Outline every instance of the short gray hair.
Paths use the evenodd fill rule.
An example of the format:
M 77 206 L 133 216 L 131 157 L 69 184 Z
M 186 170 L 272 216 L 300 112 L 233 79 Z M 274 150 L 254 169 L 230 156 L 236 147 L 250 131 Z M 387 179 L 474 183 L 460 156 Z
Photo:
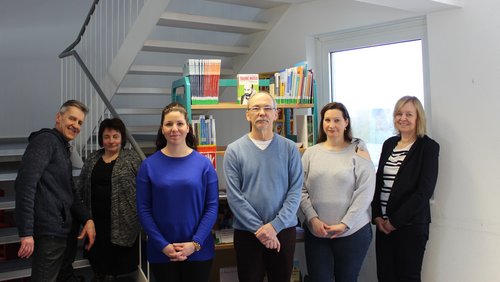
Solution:
M 69 107 L 75 107 L 81 110 L 85 115 L 88 113 L 88 109 L 85 105 L 85 104 L 77 100 L 67 100 L 67 101 L 63 103 L 59 110 L 59 113 L 63 114 L 67 111 Z

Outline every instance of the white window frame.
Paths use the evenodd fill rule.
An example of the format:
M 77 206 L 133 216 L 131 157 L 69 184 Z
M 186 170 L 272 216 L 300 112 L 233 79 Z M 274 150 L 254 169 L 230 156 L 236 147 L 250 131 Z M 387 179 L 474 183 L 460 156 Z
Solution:
M 426 17 L 415 17 L 406 19 L 394 21 L 373 25 L 322 34 L 313 36 L 308 44 L 312 48 L 308 48 L 309 52 L 308 56 L 313 58 L 318 94 L 318 105 L 320 108 L 324 105 L 332 101 L 334 93 L 331 88 L 331 75 L 330 54 L 333 52 L 343 51 L 361 48 L 415 40 L 421 40 L 422 44 L 422 56 L 424 92 L 424 107 L 426 111 L 427 125 L 428 131 L 430 131 L 430 112 L 429 62 Z

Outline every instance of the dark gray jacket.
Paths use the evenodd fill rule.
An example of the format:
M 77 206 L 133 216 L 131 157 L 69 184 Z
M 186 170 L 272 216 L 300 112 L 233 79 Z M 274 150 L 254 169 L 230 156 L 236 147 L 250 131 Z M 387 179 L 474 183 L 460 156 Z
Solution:
M 113 168 L 111 180 L 112 184 L 111 191 L 111 243 L 122 246 L 132 246 L 138 237 L 140 230 L 140 224 L 138 220 L 136 206 L 136 179 L 137 171 L 141 163 L 141 158 L 133 151 L 122 148 Z M 83 201 L 87 208 L 91 209 L 91 178 L 94 167 L 98 160 L 102 157 L 104 150 L 102 149 L 91 154 L 86 160 L 76 185 L 79 196 Z
M 90 218 L 90 214 L 84 207 L 81 200 L 74 201 L 74 188 L 72 176 L 72 167 L 70 159 L 69 144 L 60 132 L 55 129 L 43 129 L 32 133 L 29 137 L 29 143 L 23 156 L 15 183 L 16 201 L 15 217 L 20 237 L 43 235 L 51 235 L 61 237 L 66 237 L 70 230 L 72 219 L 72 211 L 77 218 L 84 222 Z

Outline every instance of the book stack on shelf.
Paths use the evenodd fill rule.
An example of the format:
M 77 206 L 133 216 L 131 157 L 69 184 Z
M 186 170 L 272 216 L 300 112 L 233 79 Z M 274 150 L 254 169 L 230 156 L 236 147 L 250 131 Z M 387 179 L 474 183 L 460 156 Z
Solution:
M 184 76 L 188 76 L 189 78 L 191 94 L 191 102 L 193 105 L 200 104 L 217 104 L 219 95 L 219 86 L 221 63 L 221 59 L 187 59 L 183 67 L 183 72 Z
M 203 155 L 207 157 L 212 163 L 215 169 L 216 167 L 216 139 L 215 120 L 211 114 L 207 119 L 205 115 L 198 115 L 200 116 L 193 117 L 191 123 L 194 133 L 198 142 L 198 151 Z
M 312 70 L 307 69 L 307 62 L 301 62 L 292 67 L 284 69 L 277 72 L 276 71 L 272 77 L 269 73 L 262 73 L 259 77 L 262 79 L 269 78 L 269 85 L 268 92 L 276 97 L 276 102 L 279 104 L 309 104 L 313 103 L 314 89 L 314 79 Z

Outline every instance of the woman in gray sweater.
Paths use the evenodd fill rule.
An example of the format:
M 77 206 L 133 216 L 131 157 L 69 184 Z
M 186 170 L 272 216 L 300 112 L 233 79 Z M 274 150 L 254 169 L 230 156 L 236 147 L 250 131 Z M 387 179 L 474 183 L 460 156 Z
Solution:
M 120 119 L 115 118 L 103 120 L 100 125 L 98 136 L 99 145 L 103 148 L 91 154 L 86 160 L 76 186 L 85 205 L 90 208 L 95 223 L 96 233 L 96 240 L 93 247 L 86 253 L 88 257 L 94 273 L 93 281 L 135 281 L 135 273 L 139 262 L 138 255 L 138 237 L 140 230 L 136 208 L 136 177 L 138 168 L 142 162 L 135 152 L 124 148 L 126 141 L 126 128 Z
M 374 192 L 375 182 L 375 171 L 364 142 L 352 137 L 351 125 L 349 115 L 344 105 L 340 103 L 328 103 L 321 111 L 321 116 L 318 143 L 305 151 L 302 158 L 302 163 L 304 171 L 304 181 L 300 207 L 305 217 L 304 227 L 305 231 L 305 248 L 309 280 L 315 282 L 334 281 L 338 282 L 357 281 L 358 275 L 372 238 L 369 209 Z

